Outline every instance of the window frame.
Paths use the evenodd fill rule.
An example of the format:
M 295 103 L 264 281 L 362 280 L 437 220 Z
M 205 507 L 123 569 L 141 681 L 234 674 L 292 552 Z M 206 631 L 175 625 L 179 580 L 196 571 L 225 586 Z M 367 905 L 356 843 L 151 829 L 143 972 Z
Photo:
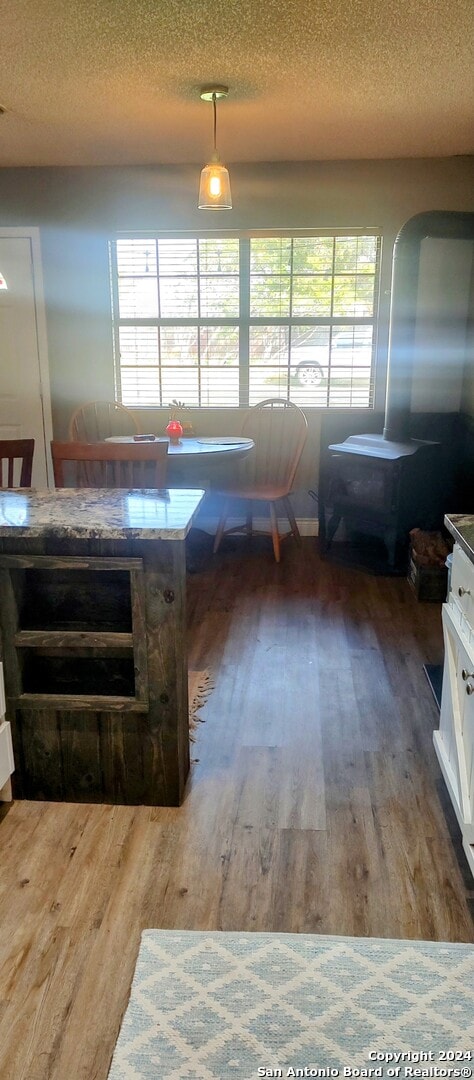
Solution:
M 120 352 L 120 326 L 192 326 L 197 328 L 230 325 L 239 328 L 239 404 L 217 405 L 190 404 L 190 409 L 214 411 L 249 408 L 250 356 L 250 327 L 255 326 L 328 326 L 331 340 L 333 326 L 373 326 L 372 357 L 370 376 L 370 402 L 364 405 L 344 404 L 340 405 L 305 403 L 302 408 L 328 412 L 342 410 L 374 412 L 377 408 L 379 372 L 378 345 L 381 316 L 381 292 L 383 241 L 382 228 L 373 227 L 231 230 L 219 229 L 171 230 L 155 229 L 118 231 L 109 241 L 109 275 L 110 279 L 113 347 L 114 381 L 116 400 L 122 402 L 122 390 Z M 250 243 L 252 239 L 268 238 L 355 237 L 375 237 L 377 244 L 374 281 L 373 317 L 365 316 L 290 316 L 284 317 L 254 316 L 250 315 Z M 197 316 L 182 318 L 172 317 L 119 318 L 119 280 L 116 241 L 132 239 L 177 240 L 235 239 L 239 240 L 239 317 L 219 318 Z M 148 404 L 126 404 L 132 410 L 166 409 L 168 404 Z M 163 400 L 160 334 L 158 334 L 158 371 L 160 396 Z M 200 388 L 200 364 L 198 364 L 198 380 Z M 331 277 L 334 281 L 334 260 Z

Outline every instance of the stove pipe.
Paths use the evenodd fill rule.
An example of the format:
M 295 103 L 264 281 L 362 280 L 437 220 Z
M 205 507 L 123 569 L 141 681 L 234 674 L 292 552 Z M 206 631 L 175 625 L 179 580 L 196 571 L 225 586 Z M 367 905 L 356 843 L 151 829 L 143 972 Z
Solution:
M 402 227 L 395 240 L 392 267 L 392 284 L 386 402 L 383 438 L 388 441 L 403 442 L 408 440 L 413 369 L 417 298 L 421 242 L 426 238 L 474 240 L 474 213 L 450 211 L 431 211 L 418 214 L 407 221 Z

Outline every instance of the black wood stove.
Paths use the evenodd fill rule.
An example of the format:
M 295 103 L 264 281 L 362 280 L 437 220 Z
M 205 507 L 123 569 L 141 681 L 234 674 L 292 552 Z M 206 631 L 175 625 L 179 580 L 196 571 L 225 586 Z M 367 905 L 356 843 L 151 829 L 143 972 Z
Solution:
M 440 212 L 420 213 L 405 224 L 396 238 L 393 257 L 387 394 L 383 434 L 352 435 L 343 442 L 330 444 L 322 453 L 319 499 L 319 522 L 320 546 L 323 553 L 329 551 L 339 525 L 343 521 L 349 542 L 341 558 L 355 565 L 363 565 L 376 572 L 402 573 L 406 571 L 410 529 L 417 527 L 429 530 L 439 528 L 443 520 L 445 494 L 441 481 L 443 469 L 442 450 L 440 443 L 417 440 L 410 437 L 410 407 L 415 343 L 416 309 L 421 243 L 426 238 L 474 240 L 474 213 Z
M 343 519 L 348 538 L 352 536 L 352 544 L 342 549 L 347 560 L 369 566 L 374 571 L 391 573 L 406 572 L 408 535 L 411 528 L 433 529 L 438 527 L 442 513 L 438 480 L 440 447 L 438 443 L 415 440 L 404 442 L 387 442 L 381 435 L 365 434 L 348 437 L 344 442 L 328 446 L 323 483 L 320 494 L 319 525 L 321 549 L 328 552 L 339 525 Z M 367 543 L 369 537 L 382 541 L 385 546 Z

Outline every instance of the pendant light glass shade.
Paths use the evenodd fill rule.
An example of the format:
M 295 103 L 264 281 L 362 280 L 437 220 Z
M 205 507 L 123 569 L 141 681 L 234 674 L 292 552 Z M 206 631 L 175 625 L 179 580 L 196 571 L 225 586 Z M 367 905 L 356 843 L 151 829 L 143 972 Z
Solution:
M 211 160 L 202 168 L 200 180 L 198 208 L 205 210 L 232 210 L 232 200 L 229 174 L 227 168 L 222 163 L 217 152 L 216 136 L 217 128 L 217 118 L 216 101 L 227 96 L 229 88 L 220 86 L 204 88 L 201 92 L 201 100 L 212 101 L 214 121 L 214 148 Z
M 230 181 L 228 170 L 219 160 L 212 161 L 202 168 L 200 179 L 198 209 L 222 210 L 232 209 L 232 203 Z

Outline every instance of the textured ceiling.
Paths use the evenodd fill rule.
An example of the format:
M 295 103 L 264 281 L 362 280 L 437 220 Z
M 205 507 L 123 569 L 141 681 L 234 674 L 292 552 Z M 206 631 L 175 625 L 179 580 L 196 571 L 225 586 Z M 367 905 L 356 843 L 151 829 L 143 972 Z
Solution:
M 204 161 L 212 146 L 212 106 L 199 101 L 198 87 L 214 81 L 230 85 L 230 96 L 218 109 L 218 147 L 227 162 L 442 156 L 474 152 L 473 0 L 263 0 L 55 0 L 15 0 L 2 4 L 0 30 L 0 102 L 8 110 L 0 119 L 0 165 L 180 163 Z

